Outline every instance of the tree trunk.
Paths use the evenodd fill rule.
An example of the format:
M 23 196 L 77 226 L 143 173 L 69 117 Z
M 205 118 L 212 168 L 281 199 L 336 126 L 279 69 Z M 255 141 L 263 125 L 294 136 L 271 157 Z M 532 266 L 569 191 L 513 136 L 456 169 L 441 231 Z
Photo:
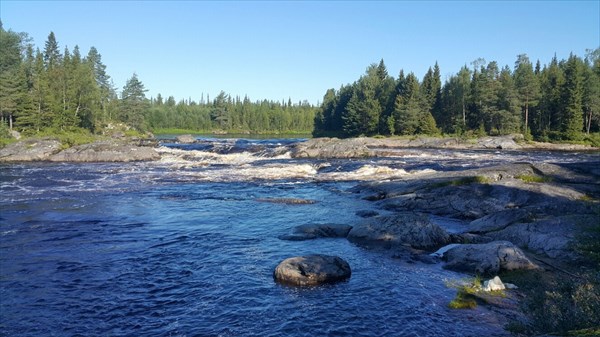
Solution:
M 13 128 L 13 122 L 12 118 L 13 120 L 12 112 L 10 112 L 8 117 L 9 121 L 9 128 L 12 132 Z
M 466 129 L 466 113 L 465 100 L 463 95 L 462 102 L 462 109 L 463 125 L 463 129 Z
M 526 104 L 525 107 L 525 127 L 524 132 L 527 133 L 528 133 L 528 104 Z
M 586 127 L 586 134 L 589 135 L 590 130 L 591 126 L 592 114 L 592 110 L 590 109 L 588 113 Z

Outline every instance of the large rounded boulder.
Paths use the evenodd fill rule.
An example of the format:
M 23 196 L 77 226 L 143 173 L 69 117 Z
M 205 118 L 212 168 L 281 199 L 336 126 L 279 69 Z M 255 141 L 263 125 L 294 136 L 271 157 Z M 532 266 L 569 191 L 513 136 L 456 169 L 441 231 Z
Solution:
M 342 281 L 351 277 L 351 269 L 348 263 L 340 257 L 317 254 L 312 255 L 293 257 L 283 260 L 275 269 L 273 276 L 275 281 L 286 284 L 301 286 L 311 286 Z

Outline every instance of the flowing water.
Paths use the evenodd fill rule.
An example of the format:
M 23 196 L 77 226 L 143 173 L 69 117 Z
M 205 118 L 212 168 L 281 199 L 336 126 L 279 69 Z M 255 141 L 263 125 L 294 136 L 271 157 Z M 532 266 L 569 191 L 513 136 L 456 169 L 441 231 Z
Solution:
M 422 150 L 406 150 L 393 157 L 364 160 L 291 160 L 287 147 L 297 140 L 202 139 L 198 144 L 185 145 L 163 142 L 161 162 L 105 164 L 39 163 L 0 165 L 0 336 L 458 336 L 504 336 L 504 318 L 483 307 L 465 311 L 446 308 L 457 291 L 445 285 L 465 276 L 442 269 L 440 265 L 412 264 L 355 246 L 344 239 L 321 239 L 306 241 L 283 241 L 277 238 L 297 225 L 309 223 L 355 223 L 360 220 L 355 211 L 372 209 L 372 204 L 349 191 L 360 180 L 401 178 L 409 175 L 490 165 L 508 161 L 538 160 L 567 162 L 579 160 L 586 155 L 566 154 Z M 281 259 L 311 253 L 335 254 L 347 260 L 353 269 L 350 280 L 339 284 L 305 288 L 282 286 L 273 281 L 272 272 Z M 282 202 L 291 199 L 312 201 L 298 204 Z

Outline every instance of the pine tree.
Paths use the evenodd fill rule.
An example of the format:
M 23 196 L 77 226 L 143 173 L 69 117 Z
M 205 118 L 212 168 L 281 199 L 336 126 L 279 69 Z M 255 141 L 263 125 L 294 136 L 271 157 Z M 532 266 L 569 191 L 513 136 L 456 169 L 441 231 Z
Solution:
M 547 68 L 545 66 L 541 72 L 540 78 L 541 96 L 539 106 L 535 117 L 533 120 L 534 125 L 533 134 L 539 137 L 544 137 L 549 136 L 553 139 L 555 132 L 560 131 L 563 116 L 562 112 L 561 93 L 565 80 L 564 76 L 564 72 L 555 55 Z
M 21 38 L 18 34 L 11 31 L 5 31 L 0 24 L 0 121 L 5 122 L 6 120 L 11 130 L 13 125 L 13 119 L 17 111 L 18 104 L 25 92 L 25 79 L 21 71 Z
M 131 78 L 127 80 L 122 92 L 121 103 L 121 120 L 136 129 L 141 131 L 145 130 L 144 115 L 148 107 L 148 103 L 145 94 L 146 90 L 142 82 L 138 78 L 136 73 L 134 73 Z
M 423 112 L 423 105 L 422 96 L 419 91 L 420 86 L 417 78 L 413 73 L 409 73 L 403 82 L 400 86 L 401 90 L 396 97 L 395 105 L 395 109 L 393 114 L 393 118 L 395 122 L 395 127 L 394 127 L 396 134 L 407 135 L 412 135 L 418 132 L 421 123 Z
M 379 126 L 382 108 L 377 96 L 376 97 L 377 90 L 381 82 L 379 76 L 382 76 L 377 70 L 377 65 L 371 65 L 366 72 L 353 86 L 353 92 L 351 97 L 342 116 L 343 124 L 343 130 L 346 136 L 355 136 L 364 135 L 369 136 L 377 134 Z
M 44 55 L 44 59 L 45 65 L 47 69 L 51 69 L 58 65 L 61 60 L 61 54 L 60 56 L 59 46 L 55 36 L 54 32 L 50 32 L 50 33 L 45 44 Z
M 515 83 L 518 95 L 519 103 L 523 110 L 524 116 L 524 133 L 529 134 L 529 108 L 537 106 L 540 94 L 539 83 L 533 69 L 533 67 L 526 54 L 521 54 L 517 56 L 517 60 L 515 63 L 515 74 L 514 72 Z
M 583 127 L 583 103 L 584 65 L 581 59 L 571 54 L 565 65 L 565 82 L 562 88 L 562 98 L 561 96 L 563 116 L 561 123 L 561 129 L 564 138 L 571 140 L 576 140 L 580 138 Z
M 211 119 L 219 129 L 224 130 L 228 130 L 230 127 L 230 104 L 227 104 L 231 97 L 223 91 L 221 91 L 218 96 L 214 99 L 213 106 L 211 110 Z
M 518 95 L 513 77 L 509 68 L 506 66 L 501 71 L 498 78 L 499 86 L 496 105 L 498 109 L 496 114 L 492 119 L 492 130 L 501 134 L 506 134 L 518 132 L 521 124 L 520 119 Z
M 585 118 L 584 117 L 586 135 L 589 134 L 594 121 L 596 128 L 600 126 L 599 120 L 600 106 L 600 48 L 588 51 L 588 55 L 586 57 L 587 64 L 585 68 L 584 83 L 584 90 L 583 103 Z

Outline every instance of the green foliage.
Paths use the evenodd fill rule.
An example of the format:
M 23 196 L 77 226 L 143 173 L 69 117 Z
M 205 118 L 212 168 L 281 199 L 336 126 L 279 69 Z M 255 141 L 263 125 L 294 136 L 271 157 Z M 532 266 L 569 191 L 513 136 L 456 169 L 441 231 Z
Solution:
M 595 223 L 587 223 L 581 225 L 581 231 L 578 235 L 576 248 L 579 253 L 588 258 L 598 272 L 600 273 L 600 221 Z M 597 204 L 594 205 L 594 210 L 598 219 L 600 219 L 600 207 L 595 199 L 588 196 L 583 201 Z
M 94 135 L 87 130 L 82 128 L 72 127 L 74 128 L 64 129 L 48 128 L 32 134 L 28 134 L 28 136 L 43 137 L 49 137 L 54 138 L 60 141 L 64 149 L 79 145 L 91 143 L 98 140 L 100 138 L 98 136 Z
M 457 294 L 455 298 L 448 304 L 448 307 L 454 309 L 474 309 L 477 305 L 476 297 L 474 295 L 478 293 L 481 289 L 482 284 L 480 276 L 476 276 L 476 277 L 472 279 L 456 283 L 457 282 L 447 283 L 448 287 L 457 288 Z
M 452 309 L 473 309 L 477 307 L 477 303 L 475 299 L 473 297 L 466 293 L 459 291 L 455 298 L 448 304 L 448 307 Z
M 551 182 L 554 180 L 552 178 L 547 176 L 531 175 L 516 175 L 515 178 L 523 181 L 529 183 L 546 183 Z
M 524 311 L 530 316 L 530 325 L 526 328 L 529 334 L 545 334 L 574 335 L 596 331 L 600 325 L 600 316 L 596 314 L 600 311 L 600 275 L 597 271 L 576 277 L 565 274 L 552 273 L 545 271 L 513 271 L 501 275 L 504 281 L 513 283 L 519 286 L 520 291 L 524 293 L 525 298 L 522 302 Z
M 393 78 L 388 75 L 382 60 L 378 66 L 373 64 L 359 80 L 336 91 L 332 89 L 328 90 L 320 110 L 316 114 L 314 135 L 354 136 L 359 134 L 370 135 L 406 135 L 443 133 L 448 134 L 485 136 L 510 134 L 521 132 L 527 140 L 558 141 L 583 141 L 584 133 L 589 134 L 600 131 L 600 52 L 596 50 L 589 52 L 585 60 L 573 55 L 566 61 L 553 58 L 548 66 L 543 66 L 538 62 L 534 69 L 526 54 L 518 55 L 513 73 L 507 65 L 501 69 L 495 61 L 487 63 L 482 59 L 474 60 L 472 71 L 465 66 L 455 75 L 450 76 L 442 86 L 439 77 L 440 70 L 437 64 L 428 70 L 421 83 L 410 73 L 406 77 L 402 69 L 397 79 L 395 91 L 389 91 L 389 81 Z M 379 125 L 375 131 L 371 122 L 379 111 Z M 375 101 L 379 103 L 378 107 L 370 103 Z M 431 123 L 430 113 L 435 123 Z

